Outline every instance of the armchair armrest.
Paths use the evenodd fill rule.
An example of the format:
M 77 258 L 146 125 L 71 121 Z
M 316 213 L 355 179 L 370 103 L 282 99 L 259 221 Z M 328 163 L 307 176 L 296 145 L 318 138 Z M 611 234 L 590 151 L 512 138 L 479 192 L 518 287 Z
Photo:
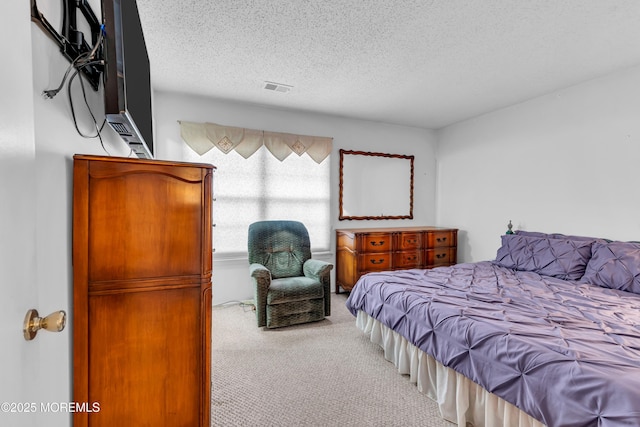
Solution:
M 330 285 L 331 281 L 330 276 L 330 272 L 334 266 L 330 263 L 313 259 L 308 259 L 303 265 L 303 271 L 306 277 L 315 279 L 322 283 L 324 292 L 325 311 L 325 315 L 328 316 L 331 314 L 331 306 Z
M 271 283 L 271 273 L 266 267 L 260 264 L 254 263 L 249 266 L 250 275 L 253 283 L 256 314 L 259 327 L 266 326 L 266 305 L 268 289 Z
M 251 264 L 250 264 L 249 268 L 250 274 L 252 278 L 263 278 L 268 280 L 269 281 L 271 280 L 271 276 L 270 272 L 266 267 L 261 264 L 255 263 Z
M 328 276 L 333 267 L 333 264 L 327 262 L 313 259 L 308 259 L 303 265 L 303 271 L 305 276 L 307 277 L 316 279 L 320 281 L 324 276 Z

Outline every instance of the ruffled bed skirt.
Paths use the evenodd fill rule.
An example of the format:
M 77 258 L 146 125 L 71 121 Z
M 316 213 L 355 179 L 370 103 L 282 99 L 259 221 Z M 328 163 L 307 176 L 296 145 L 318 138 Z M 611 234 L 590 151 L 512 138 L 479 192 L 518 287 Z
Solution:
M 480 386 L 452 369 L 446 367 L 410 343 L 402 336 L 360 310 L 356 319 L 356 325 L 375 343 L 381 346 L 384 351 L 385 359 L 393 363 L 401 374 L 408 374 L 411 382 L 417 384 L 418 390 L 437 402 L 442 417 L 462 427 L 469 425 L 480 427 L 544 427 L 544 425 L 516 407 L 484 389 Z

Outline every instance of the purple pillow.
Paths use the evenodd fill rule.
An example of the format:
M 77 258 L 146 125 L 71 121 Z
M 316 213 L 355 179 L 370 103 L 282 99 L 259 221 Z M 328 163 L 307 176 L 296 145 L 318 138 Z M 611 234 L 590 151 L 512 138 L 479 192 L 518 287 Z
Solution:
M 562 239 L 582 241 L 587 241 L 607 243 L 606 239 L 582 236 L 566 235 L 559 233 L 551 233 L 551 234 L 540 232 L 530 231 L 518 230 L 514 233 L 522 236 L 533 237 L 543 237 L 557 239 Z
M 550 237 L 550 235 L 546 233 L 541 232 L 529 231 L 522 230 L 519 230 L 515 231 L 515 234 L 522 236 L 533 237 L 538 237 L 542 238 L 546 237 Z
M 594 243 L 593 248 L 593 255 L 587 266 L 586 271 L 581 281 L 587 282 L 602 287 L 622 290 L 638 294 L 640 294 L 640 243 L 632 242 L 621 242 L 616 241 L 608 243 Z
M 515 234 L 502 236 L 502 245 L 498 250 L 495 262 L 501 266 L 517 270 L 534 272 L 543 275 L 550 276 L 565 280 L 578 280 L 584 275 L 587 264 L 591 257 L 592 240 L 574 240 Z

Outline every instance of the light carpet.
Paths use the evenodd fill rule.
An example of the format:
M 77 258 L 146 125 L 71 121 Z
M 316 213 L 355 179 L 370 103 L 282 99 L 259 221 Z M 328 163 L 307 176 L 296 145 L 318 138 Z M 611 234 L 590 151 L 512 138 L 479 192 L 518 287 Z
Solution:
M 418 390 L 406 375 L 400 375 L 393 364 L 385 360 L 381 348 L 372 342 L 355 326 L 355 319 L 345 307 L 346 294 L 332 294 L 332 315 L 323 321 L 271 330 L 256 327 L 255 311 L 239 305 L 215 306 L 212 312 L 212 426 L 220 427 L 233 426 L 402 426 L 450 427 L 454 425 L 441 418 L 436 404 Z

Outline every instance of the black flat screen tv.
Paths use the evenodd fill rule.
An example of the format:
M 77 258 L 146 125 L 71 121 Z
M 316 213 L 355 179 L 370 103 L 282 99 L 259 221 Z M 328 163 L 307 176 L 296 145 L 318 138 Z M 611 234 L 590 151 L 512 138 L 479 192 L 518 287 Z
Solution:
M 106 120 L 128 145 L 139 158 L 154 158 L 153 122 L 152 111 L 152 91 L 150 79 L 150 65 L 144 36 L 136 2 L 132 0 L 102 0 L 102 7 L 104 30 L 103 56 L 105 61 L 104 68 L 104 91 Z

